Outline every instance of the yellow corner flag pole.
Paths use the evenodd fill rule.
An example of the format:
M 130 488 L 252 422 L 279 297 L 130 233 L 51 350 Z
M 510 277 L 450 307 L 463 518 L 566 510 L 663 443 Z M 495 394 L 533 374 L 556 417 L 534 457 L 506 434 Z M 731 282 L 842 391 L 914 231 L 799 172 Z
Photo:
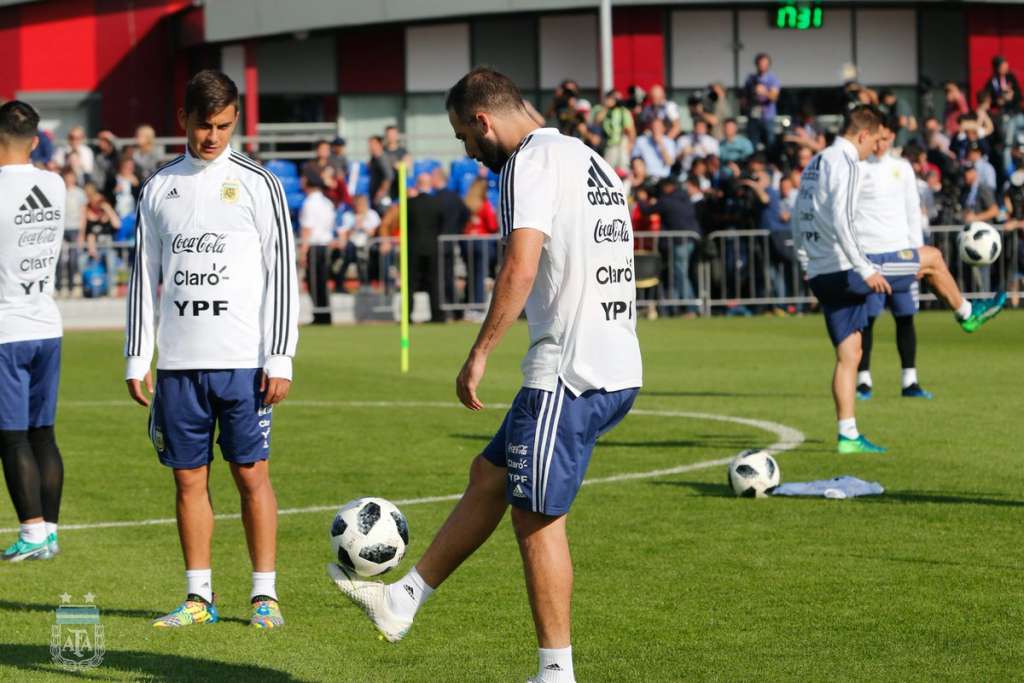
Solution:
M 409 326 L 410 307 L 412 294 L 409 290 L 407 191 L 406 182 L 407 171 L 405 163 L 398 163 L 400 238 L 399 242 L 400 258 L 400 285 L 401 297 L 400 346 L 401 354 L 400 367 L 403 374 L 409 372 L 409 353 L 410 349 Z

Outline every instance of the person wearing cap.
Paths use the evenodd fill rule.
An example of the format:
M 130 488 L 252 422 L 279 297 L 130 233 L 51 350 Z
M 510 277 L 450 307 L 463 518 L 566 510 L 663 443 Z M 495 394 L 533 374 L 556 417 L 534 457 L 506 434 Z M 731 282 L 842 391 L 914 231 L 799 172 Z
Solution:
M 756 71 L 748 76 L 743 89 L 743 111 L 748 116 L 747 129 L 747 136 L 756 148 L 764 149 L 771 146 L 774 141 L 774 122 L 777 112 L 777 102 L 780 92 L 781 84 L 777 76 L 771 70 L 771 57 L 765 53 L 759 53 L 754 60 Z
M 340 136 L 336 136 L 330 143 L 330 151 L 329 162 L 338 172 L 340 178 L 347 178 L 348 174 L 349 163 L 346 152 L 346 139 Z
M 968 223 L 979 221 L 994 221 L 999 212 L 993 190 L 982 182 L 979 172 L 974 163 L 966 160 L 961 166 L 964 180 L 964 186 L 960 202 L 963 209 L 963 222 Z

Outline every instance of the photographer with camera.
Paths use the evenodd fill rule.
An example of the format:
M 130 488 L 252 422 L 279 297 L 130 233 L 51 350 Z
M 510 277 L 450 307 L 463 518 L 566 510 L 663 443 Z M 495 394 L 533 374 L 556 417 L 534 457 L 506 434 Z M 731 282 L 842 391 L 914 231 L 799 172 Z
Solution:
M 627 106 L 623 102 L 621 93 L 617 90 L 611 90 L 606 95 L 602 104 L 594 109 L 592 121 L 594 125 L 599 127 L 603 134 L 604 146 L 604 159 L 617 171 L 629 168 L 630 154 L 636 139 L 636 130 L 632 114 Z

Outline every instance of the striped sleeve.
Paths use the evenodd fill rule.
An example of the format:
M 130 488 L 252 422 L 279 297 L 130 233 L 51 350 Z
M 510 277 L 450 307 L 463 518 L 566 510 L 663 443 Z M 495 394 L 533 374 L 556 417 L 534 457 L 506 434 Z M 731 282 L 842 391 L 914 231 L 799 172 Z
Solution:
M 277 178 L 247 157 L 235 151 L 231 161 L 251 172 L 256 226 L 261 242 L 265 280 L 261 311 L 263 330 L 264 367 L 269 377 L 292 378 L 292 361 L 297 347 L 299 301 L 293 228 L 282 185 Z
M 145 185 L 140 194 L 136 212 L 134 265 L 130 276 L 127 304 L 125 352 L 126 362 L 126 379 L 143 379 L 152 364 L 155 333 L 155 311 L 161 268 L 162 247 L 149 204 L 148 198 L 152 194 Z
M 550 236 L 558 198 L 558 177 L 556 168 L 544 159 L 543 150 L 525 147 L 532 138 L 528 137 L 509 158 L 503 167 L 500 179 L 500 192 L 499 221 L 502 239 L 507 241 L 513 230 L 524 228 L 536 229 Z

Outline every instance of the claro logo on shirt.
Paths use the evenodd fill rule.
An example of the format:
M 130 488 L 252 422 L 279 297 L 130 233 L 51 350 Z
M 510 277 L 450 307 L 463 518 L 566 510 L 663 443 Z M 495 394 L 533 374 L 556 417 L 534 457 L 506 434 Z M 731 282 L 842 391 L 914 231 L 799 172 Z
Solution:
M 188 236 L 178 233 L 172 240 L 172 253 L 178 254 L 183 253 L 206 254 L 223 254 L 226 247 L 226 234 L 208 232 L 200 235 Z

